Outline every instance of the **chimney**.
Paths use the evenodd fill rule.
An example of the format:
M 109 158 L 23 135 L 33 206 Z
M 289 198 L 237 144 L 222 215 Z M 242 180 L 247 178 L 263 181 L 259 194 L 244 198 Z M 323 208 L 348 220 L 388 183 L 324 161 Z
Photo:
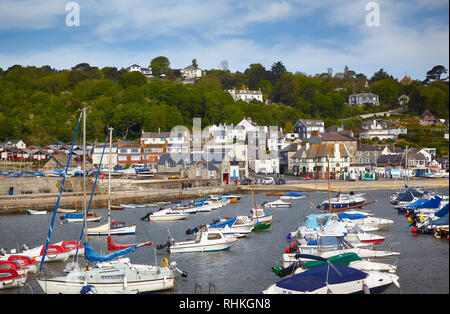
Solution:
M 160 134 L 160 128 L 158 128 L 158 134 Z
M 334 153 L 335 157 L 339 157 L 338 156 L 340 157 L 339 143 L 335 143 L 334 146 Z

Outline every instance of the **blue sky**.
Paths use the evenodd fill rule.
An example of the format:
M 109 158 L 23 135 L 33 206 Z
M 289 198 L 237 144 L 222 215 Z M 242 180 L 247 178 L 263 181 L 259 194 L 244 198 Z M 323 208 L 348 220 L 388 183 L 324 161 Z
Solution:
M 58 69 L 66 69 L 84 61 L 97 67 L 112 66 L 119 68 L 135 63 L 147 66 L 152 58 L 162 55 L 168 57 L 173 68 L 181 68 L 190 64 L 194 57 L 202 69 L 218 68 L 221 60 L 227 60 L 232 71 L 243 71 L 252 63 L 260 63 L 269 69 L 274 61 L 282 61 L 290 72 L 298 71 L 311 75 L 324 72 L 331 66 L 334 73 L 342 72 L 346 65 L 358 73 L 363 73 L 370 77 L 374 72 L 382 68 L 394 77 L 401 78 L 406 74 L 416 79 L 424 79 L 427 71 L 437 64 L 449 67 L 449 0 L 381 0 L 377 1 L 357 0 L 205 0 L 83 0 L 75 1 L 80 7 L 80 27 L 70 27 L 66 25 L 66 4 L 71 1 L 59 0 L 0 0 L 0 67 L 6 69 L 15 64 L 42 66 L 47 64 Z M 366 23 L 366 16 L 374 12 L 365 8 L 370 1 L 379 5 L 380 26 L 369 27 Z

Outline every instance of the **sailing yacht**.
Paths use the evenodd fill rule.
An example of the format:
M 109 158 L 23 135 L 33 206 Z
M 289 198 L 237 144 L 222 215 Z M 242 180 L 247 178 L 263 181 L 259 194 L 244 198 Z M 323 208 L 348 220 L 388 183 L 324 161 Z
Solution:
M 130 292 L 137 293 L 152 292 L 174 288 L 176 264 L 169 264 L 166 259 L 161 266 L 156 265 L 148 265 L 132 264 L 128 258 L 118 258 L 132 252 L 140 247 L 150 245 L 150 242 L 138 244 L 133 244 L 126 248 L 107 255 L 100 255 L 90 246 L 87 236 L 86 220 L 85 219 L 83 231 L 85 239 L 84 247 L 85 267 L 76 267 L 68 272 L 67 275 L 50 278 L 37 278 L 38 283 L 45 293 L 50 294 L 77 294 L 87 285 L 94 286 L 98 293 L 113 293 Z M 83 108 L 83 128 L 84 132 L 83 137 L 83 154 L 85 157 L 86 147 L 85 129 L 86 125 L 86 108 Z M 85 218 L 87 213 L 86 198 L 86 192 L 84 194 L 84 210 Z M 86 186 L 86 181 L 85 173 L 83 173 L 83 187 L 85 192 Z M 89 266 L 88 262 L 97 262 L 93 267 Z M 111 153 L 111 137 L 112 129 L 110 129 L 110 155 Z

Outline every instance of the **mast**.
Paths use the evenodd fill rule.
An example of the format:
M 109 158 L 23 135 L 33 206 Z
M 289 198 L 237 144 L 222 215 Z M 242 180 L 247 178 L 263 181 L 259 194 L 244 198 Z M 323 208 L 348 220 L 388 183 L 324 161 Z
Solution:
M 112 236 L 111 235 L 111 169 L 112 141 L 112 134 L 113 128 L 109 128 L 110 134 L 109 132 L 110 141 L 109 154 L 108 163 L 109 161 L 108 168 L 108 237 Z M 108 254 L 110 253 L 109 246 L 108 248 Z
M 86 187 L 86 107 L 83 107 L 83 202 L 84 222 L 85 242 L 88 242 L 87 233 L 87 208 Z
M 329 211 L 331 211 L 331 197 L 330 180 L 330 166 L 329 155 L 327 156 L 328 164 L 328 199 Z

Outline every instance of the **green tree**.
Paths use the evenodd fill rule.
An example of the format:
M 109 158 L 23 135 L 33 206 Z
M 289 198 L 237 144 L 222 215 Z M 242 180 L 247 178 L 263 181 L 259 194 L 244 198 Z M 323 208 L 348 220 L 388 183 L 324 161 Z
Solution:
M 153 75 L 156 77 L 167 74 L 167 73 L 170 68 L 170 63 L 168 58 L 164 56 L 160 56 L 151 60 L 150 66 L 152 70 Z
M 283 63 L 280 61 L 274 62 L 271 68 L 271 83 L 275 85 L 276 83 L 281 77 L 283 73 L 287 72 L 287 70 Z
M 246 69 L 244 73 L 248 78 L 248 88 L 252 90 L 256 89 L 258 85 L 261 81 L 270 79 L 271 72 L 266 70 L 265 67 L 258 63 L 259 64 L 250 64 L 249 68 Z
M 141 73 L 137 71 L 131 71 L 120 75 L 119 80 L 119 84 L 124 88 L 126 88 L 130 86 L 142 86 L 146 84 L 147 80 L 145 76 Z

